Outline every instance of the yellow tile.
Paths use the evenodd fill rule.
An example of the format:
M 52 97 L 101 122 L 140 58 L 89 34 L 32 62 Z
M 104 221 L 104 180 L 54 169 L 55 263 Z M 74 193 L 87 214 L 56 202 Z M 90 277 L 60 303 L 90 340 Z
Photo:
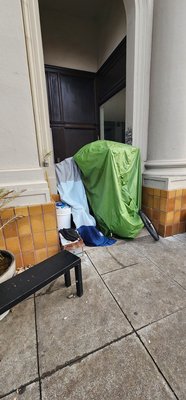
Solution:
M 160 196 L 163 197 L 167 198 L 168 194 L 169 193 L 165 190 L 161 190 L 160 192 Z
M 44 214 L 51 213 L 56 213 L 56 210 L 55 203 L 53 202 L 45 204 L 42 205 L 43 212 Z
M 24 252 L 29 251 L 34 249 L 32 237 L 32 235 L 30 234 L 23 236 L 20 237 L 20 243 L 22 252 Z
M 154 189 L 154 196 L 160 197 L 160 189 Z
M 47 230 L 51 230 L 56 229 L 56 215 L 55 215 L 51 213 L 49 214 L 44 214 L 44 219 L 45 229 Z
M 175 199 L 175 210 L 180 210 L 181 208 L 182 198 L 180 197 L 176 198 Z
M 152 195 L 152 197 L 154 193 L 154 189 L 152 188 L 147 187 L 146 190 L 146 191 L 148 195 Z
M 7 225 L 3 228 L 3 233 L 5 238 L 9 238 L 16 237 L 18 236 L 17 231 L 16 222 L 13 222 Z
M 160 197 L 154 197 L 153 203 L 153 207 L 154 209 L 158 209 L 159 211 L 160 207 Z
M 58 245 L 59 241 L 58 236 L 58 234 L 56 230 L 51 230 L 53 231 L 46 231 L 46 238 L 48 247 L 49 247 L 53 246 Z
M 0 249 L 4 249 L 5 247 L 5 241 L 4 236 L 2 230 L 0 230 Z
M 18 215 L 28 216 L 28 207 L 16 207 L 15 210 L 15 214 Z
M 44 247 L 43 249 L 36 250 L 36 262 L 40 262 L 46 259 L 47 257 L 47 251 Z
M 176 194 L 176 190 L 171 190 L 173 191 L 168 191 L 167 196 L 169 199 L 170 199 L 174 198 Z
M 15 213 L 14 215 L 14 208 L 5 208 L 1 209 L 1 218 L 4 220 L 10 219 L 10 218 L 14 217 Z
M 16 237 L 12 238 L 7 238 L 6 241 L 6 245 L 7 249 L 15 254 L 21 253 L 20 252 L 20 248 L 19 239 Z
M 167 205 L 167 198 L 161 197 L 160 200 L 160 210 L 162 211 L 166 211 Z
M 186 208 L 186 196 L 182 196 L 181 208 L 184 209 Z
M 24 266 L 26 266 L 35 265 L 36 263 L 35 259 L 35 255 L 33 251 L 29 251 L 31 252 L 25 252 L 21 255 L 23 255 L 23 262 Z
M 166 217 L 166 213 L 164 212 L 160 212 L 160 223 L 161 225 L 165 225 Z
M 174 211 L 175 207 L 175 198 L 169 198 L 167 201 L 167 211 L 169 212 L 170 211 Z
M 52 193 L 51 198 L 54 202 L 56 202 L 60 201 L 60 196 L 57 194 L 53 194 Z
M 33 233 L 34 244 L 34 248 L 36 249 L 40 249 L 45 248 L 47 247 L 46 242 L 45 234 L 43 230 L 42 232 Z
M 41 215 L 33 215 L 30 217 L 31 221 L 32 231 L 35 232 L 39 232 L 44 231 L 44 229 L 43 216 Z
M 38 215 L 42 214 L 42 209 L 41 205 L 32 205 L 34 206 L 29 206 L 29 213 L 31 216 L 36 215 Z
M 31 233 L 31 229 L 29 217 L 23 217 L 23 218 L 17 221 L 18 231 L 20 236 L 29 234 Z
M 151 208 L 153 208 L 153 196 L 149 195 L 148 194 L 147 202 L 147 206 Z
M 59 246 L 51 246 L 53 247 L 49 247 L 48 250 L 48 257 L 50 257 L 58 253 L 60 250 Z
M 176 190 L 176 197 L 178 197 L 182 196 L 182 189 L 178 190 Z
M 175 211 L 174 216 L 174 224 L 176 224 L 180 222 L 180 211 Z
M 171 212 L 167 212 L 166 217 L 166 224 L 170 224 L 168 225 L 173 224 L 174 220 L 174 213 L 172 210 Z
M 15 256 L 16 265 L 16 269 L 18 269 L 22 267 L 23 267 L 23 261 L 20 253 L 18 254 L 13 255 Z

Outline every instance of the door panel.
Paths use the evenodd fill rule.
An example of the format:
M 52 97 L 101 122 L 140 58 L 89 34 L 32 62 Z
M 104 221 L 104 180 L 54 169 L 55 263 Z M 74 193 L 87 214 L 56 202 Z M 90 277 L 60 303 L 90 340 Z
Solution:
M 84 145 L 93 141 L 97 140 L 98 134 L 98 112 L 96 100 L 96 91 L 95 78 L 96 74 L 82 71 L 80 71 L 57 67 L 46 66 L 46 75 L 48 94 L 50 121 L 53 138 L 54 152 L 55 162 L 59 162 L 68 157 L 72 156 Z

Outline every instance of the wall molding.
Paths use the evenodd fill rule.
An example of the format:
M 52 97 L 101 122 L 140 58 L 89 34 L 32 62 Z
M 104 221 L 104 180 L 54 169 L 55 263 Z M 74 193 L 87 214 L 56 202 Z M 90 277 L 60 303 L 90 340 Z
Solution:
M 44 155 L 51 151 L 52 153 L 47 170 L 47 172 L 51 188 L 54 193 L 56 192 L 56 183 L 53 159 L 53 150 L 52 137 L 50 128 L 46 88 L 44 64 L 43 51 L 41 33 L 39 10 L 38 0 L 20 0 L 22 9 L 22 13 L 25 36 L 25 43 L 27 52 L 28 66 L 30 78 L 30 83 L 32 98 L 37 140 L 39 160 L 42 167 Z
M 153 15 L 153 8 L 154 0 L 123 0 L 125 5 L 127 20 L 127 70 L 126 93 L 126 128 L 132 128 L 133 134 L 133 145 L 139 147 L 141 151 L 142 162 L 146 161 L 147 157 L 148 126 L 149 108 L 150 78 L 151 53 L 152 37 Z

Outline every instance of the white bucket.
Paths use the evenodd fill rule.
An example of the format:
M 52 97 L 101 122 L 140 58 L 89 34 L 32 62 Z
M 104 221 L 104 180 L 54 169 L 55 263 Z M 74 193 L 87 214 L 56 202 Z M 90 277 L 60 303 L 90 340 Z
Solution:
M 66 206 L 66 207 L 61 208 L 61 207 L 58 208 L 57 206 L 56 210 L 57 216 L 57 220 L 58 230 L 65 228 L 67 229 L 71 228 L 71 207 Z

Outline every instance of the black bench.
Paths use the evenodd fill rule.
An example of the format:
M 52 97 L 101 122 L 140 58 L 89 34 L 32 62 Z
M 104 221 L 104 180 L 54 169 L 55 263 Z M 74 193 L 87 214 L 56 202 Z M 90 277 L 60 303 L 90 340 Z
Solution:
M 81 267 L 81 259 L 75 255 L 65 250 L 64 250 L 59 253 L 38 264 L 23 272 L 0 284 L 0 315 L 5 312 L 48 284 L 59 277 L 64 274 L 65 284 L 68 288 L 71 284 L 70 270 L 75 267 L 76 288 L 77 292 L 77 296 L 81 297 L 83 294 L 83 289 Z

